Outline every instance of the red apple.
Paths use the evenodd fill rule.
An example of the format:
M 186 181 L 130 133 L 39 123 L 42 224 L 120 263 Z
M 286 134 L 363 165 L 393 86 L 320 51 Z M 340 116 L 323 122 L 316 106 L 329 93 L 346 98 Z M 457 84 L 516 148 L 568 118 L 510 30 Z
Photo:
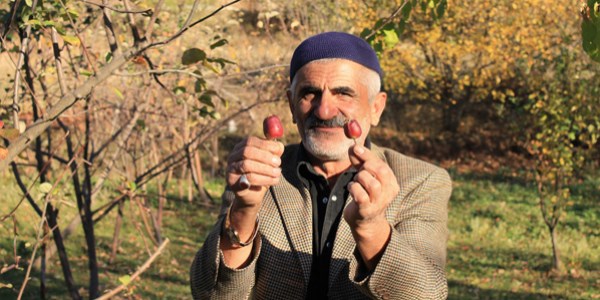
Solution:
M 272 115 L 264 119 L 263 124 L 263 131 L 266 138 L 270 140 L 277 139 L 282 137 L 284 132 L 282 123 L 281 122 L 279 118 L 275 115 Z
M 362 130 L 359 123 L 355 120 L 350 120 L 349 122 L 345 124 L 344 130 L 347 137 L 352 139 L 356 139 L 360 137 L 362 133 Z

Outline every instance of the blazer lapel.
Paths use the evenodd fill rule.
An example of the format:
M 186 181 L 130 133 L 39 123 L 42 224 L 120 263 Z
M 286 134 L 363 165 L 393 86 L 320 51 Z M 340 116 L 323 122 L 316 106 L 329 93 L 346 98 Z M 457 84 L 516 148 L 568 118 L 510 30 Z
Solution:
M 356 244 L 348 224 L 345 220 L 342 214 L 342 219 L 339 224 L 337 231 L 330 265 L 329 288 L 331 289 L 334 282 L 337 278 L 339 273 L 344 267 L 348 265 L 351 260 Z M 371 149 L 381 160 L 387 161 L 382 151 L 375 145 L 371 144 Z M 350 202 L 354 201 L 352 196 L 350 194 L 345 204 L 346 208 Z M 386 211 L 386 217 L 389 221 L 390 217 Z
M 337 278 L 338 274 L 344 267 L 348 265 L 349 260 L 356 245 L 349 226 L 342 216 L 342 219 L 339 224 L 338 227 L 330 264 L 329 281 L 329 288 L 331 291 L 332 285 Z M 352 196 L 349 196 L 345 205 L 345 207 L 353 200 Z
M 290 155 L 289 159 L 295 160 L 289 163 L 284 163 L 282 170 L 282 179 L 278 185 L 272 187 L 273 197 L 282 218 L 285 229 L 291 244 L 292 250 L 296 252 L 302 269 L 304 274 L 305 286 L 309 283 L 312 261 L 312 204 L 309 193 L 298 178 L 296 173 L 297 155 Z

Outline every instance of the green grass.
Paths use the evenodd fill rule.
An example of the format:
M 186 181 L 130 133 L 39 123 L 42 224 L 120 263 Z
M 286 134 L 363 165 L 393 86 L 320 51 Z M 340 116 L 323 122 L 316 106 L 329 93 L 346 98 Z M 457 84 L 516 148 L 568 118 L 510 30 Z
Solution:
M 170 242 L 165 251 L 141 277 L 140 281 L 133 282 L 131 293 L 140 299 L 190 299 L 190 292 L 188 280 L 189 267 L 196 251 L 200 247 L 209 228 L 213 225 L 218 213 L 218 206 L 208 208 L 196 202 L 190 203 L 185 196 L 180 200 L 177 195 L 177 188 L 174 184 L 169 190 L 169 196 L 163 218 L 163 237 L 169 238 Z M 122 228 L 120 249 L 116 259 L 112 264 L 108 264 L 116 215 L 116 211 L 110 213 L 96 226 L 95 233 L 97 241 L 97 254 L 99 262 L 101 287 L 102 292 L 120 286 L 119 277 L 133 274 L 147 259 L 155 249 L 141 222 L 137 205 L 132 205 L 128 202 L 123 209 L 124 219 Z M 22 256 L 21 269 L 8 271 L 0 276 L 0 284 L 12 284 L 12 288 L 0 288 L 0 299 L 15 299 L 23 281 L 27 267 L 24 262 L 29 260 L 33 249 L 35 228 L 38 223 L 38 218 L 29 205 L 25 202 L 18 210 L 16 214 L 19 232 L 17 239 L 18 255 Z M 88 280 L 86 250 L 82 231 L 79 227 L 77 232 L 67 240 L 66 245 L 77 285 L 82 295 L 87 296 L 86 291 Z M 64 285 L 62 271 L 55 255 L 48 263 L 48 299 L 65 299 L 68 295 Z M 10 219 L 0 223 L 0 266 L 13 264 L 13 227 Z M 16 190 L 11 178 L 5 176 L 0 179 L 0 188 L 3 192 L 0 196 L 0 216 L 5 215 L 20 198 L 20 192 Z M 25 299 L 39 299 L 39 272 L 33 271 L 25 292 Z M 66 207 L 61 212 L 60 225 L 64 226 L 75 216 L 76 210 Z M 216 195 L 212 189 L 221 188 L 223 184 L 211 182 L 210 194 Z M 156 199 L 150 199 L 150 205 L 156 204 Z M 150 189 L 149 194 L 155 193 Z
M 450 205 L 448 256 L 447 270 L 451 299 L 600 299 L 600 209 L 598 205 L 600 180 L 591 177 L 573 188 L 573 203 L 558 229 L 560 248 L 568 273 L 560 276 L 551 274 L 551 249 L 547 230 L 543 223 L 537 206 L 535 190 L 531 184 L 519 178 L 506 177 L 499 173 L 493 176 L 479 176 L 471 174 L 453 174 L 454 190 Z M 179 198 L 177 184 L 172 184 L 169 190 L 169 198 L 164 216 L 163 236 L 169 238 L 171 242 L 165 251 L 132 287 L 131 293 L 139 299 L 189 299 L 188 270 L 194 255 L 217 216 L 217 207 L 206 207 L 196 202 L 189 203 L 186 196 Z M 138 231 L 135 221 L 140 219 L 137 206 L 125 204 L 121 248 L 114 264 L 107 264 L 116 215 L 114 211 L 96 226 L 97 248 L 100 265 L 101 290 L 109 290 L 119 285 L 119 277 L 132 273 L 150 256 L 143 239 L 151 246 L 147 233 Z M 20 266 L 24 269 L 33 249 L 35 228 L 38 224 L 37 217 L 25 202 L 16 213 L 18 231 L 17 248 L 23 260 Z M 77 284 L 84 296 L 88 278 L 83 234 L 80 230 L 66 241 Z M 49 299 L 63 299 L 67 296 L 58 259 L 54 257 L 49 261 L 48 272 Z M 8 220 L 0 223 L 0 265 L 13 263 L 13 222 Z M 0 177 L 1 216 L 7 213 L 21 197 L 10 176 Z M 0 288 L 0 299 L 15 299 L 26 270 L 12 270 L 0 275 L 0 284 L 12 284 L 14 288 Z M 26 290 L 26 300 L 39 298 L 39 273 L 34 272 Z M 206 182 L 211 195 L 217 200 L 224 182 L 218 180 Z M 66 206 L 62 208 L 60 224 L 64 226 L 75 214 L 75 209 Z M 157 201 L 152 196 L 148 202 L 155 207 Z M 153 189 L 149 188 L 148 194 L 154 195 Z
M 600 299 L 600 208 L 597 203 L 600 196 L 600 182 L 591 178 L 574 188 L 573 199 L 574 204 L 563 218 L 558 228 L 559 248 L 562 254 L 562 259 L 568 270 L 568 274 L 557 276 L 550 272 L 552 255 L 548 230 L 544 224 L 537 203 L 535 188 L 531 183 L 500 176 L 454 175 L 454 190 L 450 205 L 449 227 L 451 232 L 448 248 L 448 277 L 450 288 L 450 299 Z

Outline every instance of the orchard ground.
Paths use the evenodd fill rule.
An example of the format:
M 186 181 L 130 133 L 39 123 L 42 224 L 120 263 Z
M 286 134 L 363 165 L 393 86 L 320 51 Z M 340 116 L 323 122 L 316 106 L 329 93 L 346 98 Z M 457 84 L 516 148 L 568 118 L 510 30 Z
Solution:
M 567 274 L 556 275 L 551 272 L 551 253 L 549 235 L 539 213 L 534 186 L 524 179 L 525 175 L 500 170 L 492 174 L 463 173 L 452 167 L 450 171 L 454 181 L 454 191 L 450 202 L 448 256 L 447 272 L 451 299 L 600 299 L 600 210 L 598 206 L 600 177 L 592 175 L 573 188 L 573 203 L 559 228 L 560 249 L 568 270 Z M 135 299 L 190 299 L 188 271 L 194 255 L 218 215 L 218 206 L 207 207 L 178 196 L 178 182 L 172 182 L 164 218 L 163 235 L 172 241 L 166 250 L 127 292 Z M 116 260 L 107 265 L 114 226 L 115 211 L 102 220 L 105 226 L 97 226 L 98 254 L 100 261 L 102 290 L 109 290 L 121 284 L 119 278 L 133 273 L 155 249 L 141 225 L 130 220 L 140 220 L 138 206 L 129 202 L 125 205 L 122 241 Z M 13 242 L 22 259 L 19 270 L 12 270 L 0 275 L 0 299 L 16 298 L 35 245 L 34 235 L 37 217 L 25 202 L 16 212 L 17 237 L 13 232 L 13 222 L 9 219 L 1 223 L 0 258 L 3 266 L 14 263 Z M 48 264 L 48 299 L 63 299 L 66 295 L 58 259 L 52 257 Z M 87 262 L 84 245 L 80 243 L 83 234 L 80 230 L 66 241 L 68 252 L 75 270 L 85 270 Z M 1 186 L 2 216 L 15 206 L 21 195 L 8 175 L 3 173 Z M 35 270 L 25 292 L 25 298 L 38 298 L 40 280 Z M 209 191 L 216 200 L 223 187 L 223 180 L 208 180 Z M 75 208 L 63 204 L 61 226 L 65 226 L 75 214 Z M 83 292 L 88 282 L 84 272 L 75 272 L 76 281 Z M 149 205 L 156 205 L 157 200 L 151 187 L 147 192 Z

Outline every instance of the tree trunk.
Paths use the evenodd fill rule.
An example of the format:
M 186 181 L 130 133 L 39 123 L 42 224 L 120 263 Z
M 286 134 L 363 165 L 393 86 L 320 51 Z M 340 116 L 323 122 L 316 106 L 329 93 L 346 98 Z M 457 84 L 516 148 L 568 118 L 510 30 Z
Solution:
M 56 220 L 56 213 L 52 207 L 47 208 L 48 215 L 47 217 L 48 225 L 52 230 L 52 234 L 54 241 L 56 245 L 59 258 L 63 272 L 67 289 L 72 299 L 77 300 L 81 298 L 75 285 L 68 258 L 66 250 L 59 227 Z
M 111 254 L 109 258 L 109 264 L 112 264 L 116 258 L 116 255 L 118 251 L 119 243 L 120 230 L 122 225 L 123 210 L 124 200 L 120 200 L 118 206 L 118 212 L 116 217 L 116 221 L 114 230 L 113 239 L 111 247 Z
M 159 200 L 157 214 L 156 219 L 157 217 L 157 222 L 159 227 L 162 227 L 162 222 L 164 206 L 166 202 L 167 196 L 168 183 L 170 182 L 173 173 L 173 169 L 170 169 L 167 174 L 165 178 L 165 180 L 161 185 L 159 182 L 158 186 Z
M 99 273 L 97 261 L 94 227 L 93 217 L 89 205 L 85 205 L 87 206 L 83 210 L 83 214 L 81 215 L 85 238 L 86 242 L 88 259 L 88 266 L 90 278 L 89 281 L 89 289 L 90 299 L 96 299 L 99 295 Z
M 92 193 L 93 189 L 92 182 L 92 174 L 90 168 L 90 164 L 85 163 L 83 164 L 84 174 L 84 180 L 82 192 L 83 207 L 79 207 L 87 247 L 89 276 L 89 291 L 90 299 L 96 299 L 99 295 L 99 274 L 96 251 L 93 214 L 91 210 L 92 200 Z M 86 161 L 90 161 L 90 157 L 92 152 L 90 148 L 91 140 L 90 110 L 89 105 L 91 95 L 86 99 L 85 108 L 85 131 L 84 158 Z
M 194 151 L 193 156 L 189 158 L 193 161 L 190 162 L 191 166 L 191 171 L 192 169 L 194 174 L 193 178 L 195 186 L 199 194 L 201 200 L 203 204 L 207 205 L 212 204 L 212 200 L 206 191 L 202 175 L 202 169 L 200 157 L 198 151 Z
M 550 229 L 553 257 L 553 262 L 552 266 L 553 270 L 559 272 L 557 273 L 562 273 L 566 270 L 562 262 L 560 255 L 560 251 L 558 248 L 557 233 L 556 226 L 548 228 Z
M 49 231 L 46 223 L 43 227 L 44 233 L 44 238 L 42 242 L 40 259 L 41 257 L 40 279 L 40 299 L 42 300 L 46 299 L 46 257 L 47 241 L 46 237 L 48 236 Z
M 211 157 L 212 155 L 211 164 L 211 176 L 212 178 L 216 177 L 218 168 L 219 161 L 219 157 L 218 153 L 219 149 L 218 138 L 218 134 L 214 134 L 212 138 L 211 145 L 211 152 L 212 150 Z
M 447 132 L 454 133 L 458 131 L 465 107 L 464 103 L 461 101 L 454 104 L 450 104 L 445 107 L 443 113 L 443 130 Z

